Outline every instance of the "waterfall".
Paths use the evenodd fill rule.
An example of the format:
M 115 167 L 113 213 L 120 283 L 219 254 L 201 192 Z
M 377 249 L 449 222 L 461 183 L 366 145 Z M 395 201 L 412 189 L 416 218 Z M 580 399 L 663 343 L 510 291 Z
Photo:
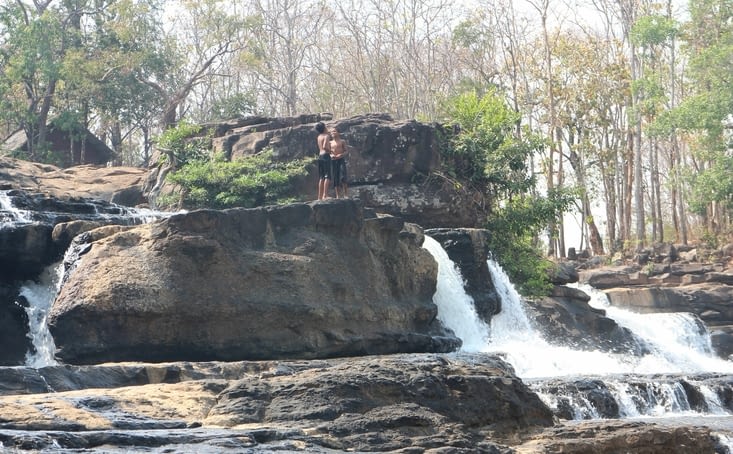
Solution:
M 28 281 L 21 287 L 20 295 L 24 297 L 29 304 L 26 308 L 29 324 L 29 331 L 28 335 L 36 352 L 27 352 L 25 360 L 25 364 L 30 367 L 38 368 L 57 364 L 55 357 L 55 344 L 48 328 L 47 317 L 50 307 L 58 292 L 63 272 L 63 261 L 54 265 L 47 267 L 38 282 Z
M 81 245 L 77 245 L 77 249 L 69 247 L 63 260 L 47 267 L 36 281 L 27 281 L 22 284 L 19 291 L 19 296 L 24 298 L 27 304 L 15 303 L 24 307 L 28 318 L 29 331 L 27 335 L 33 347 L 33 351 L 26 352 L 25 365 L 34 368 L 38 368 L 57 364 L 54 356 L 56 348 L 47 324 L 47 316 L 61 286 L 65 270 L 63 264 L 72 264 Z M 94 218 L 105 223 L 114 223 L 124 220 L 129 224 L 144 224 L 176 214 L 171 212 L 161 212 L 145 208 L 133 208 L 110 204 L 111 212 L 103 212 L 98 209 L 97 205 L 89 204 L 94 213 Z M 0 226 L 16 224 L 26 224 L 36 222 L 32 218 L 32 212 L 27 210 L 21 210 L 15 207 L 7 191 L 0 191 Z
M 439 309 L 437 317 L 445 326 L 449 328 L 463 341 L 462 350 L 470 352 L 478 352 L 484 349 L 488 341 L 488 326 L 481 320 L 476 312 L 473 299 L 465 292 L 463 278 L 456 265 L 452 262 L 439 242 L 429 236 L 425 236 L 424 246 L 433 256 L 438 264 L 438 275 L 436 291 L 433 297 L 434 302 Z
M 641 314 L 611 306 L 607 296 L 604 292 L 584 284 L 574 286 L 591 296 L 590 305 L 595 308 L 601 309 L 620 326 L 630 329 L 638 338 L 642 339 L 651 352 L 636 362 L 630 372 L 641 373 L 691 373 L 712 372 L 733 373 L 733 362 L 715 356 L 711 344 L 710 335 L 704 324 L 696 315 L 688 313 L 657 313 Z
M 462 351 L 475 352 L 498 353 L 505 357 L 513 366 L 518 376 L 525 378 L 580 374 L 591 371 L 595 373 L 611 373 L 620 368 L 619 360 L 601 352 L 575 351 L 568 347 L 551 345 L 532 327 L 519 295 L 499 265 L 490 259 L 488 263 L 495 287 L 501 298 L 502 310 L 492 318 L 490 326 L 478 318 L 472 299 L 465 291 L 463 279 L 460 272 L 439 243 L 426 235 L 424 246 L 434 257 L 439 265 L 437 288 L 433 300 L 438 308 L 438 319 L 454 332 L 463 342 Z
M 490 327 L 491 331 L 490 342 L 483 351 L 501 353 L 514 367 L 517 374 L 523 378 L 534 378 L 592 374 L 609 374 L 628 371 L 623 357 L 599 351 L 591 351 L 577 350 L 567 346 L 553 344 L 544 338 L 540 332 L 532 325 L 520 296 L 499 264 L 489 258 L 488 263 L 494 285 L 501 298 L 502 311 L 492 318 Z
M 27 223 L 32 222 L 28 210 L 21 210 L 14 207 L 6 189 L 2 191 L 0 191 L 0 210 L 6 215 L 1 218 L 5 222 L 10 222 Z M 3 219 L 7 217 L 7 221 Z
M 731 415 L 720 398 L 728 391 L 715 379 L 721 375 L 733 373 L 733 363 L 714 356 L 709 334 L 700 320 L 692 314 L 638 314 L 610 306 L 605 293 L 587 286 L 577 286 L 590 295 L 592 307 L 602 309 L 618 324 L 629 329 L 646 344 L 649 353 L 639 357 L 629 354 L 610 353 L 597 350 L 581 350 L 553 343 L 553 339 L 545 339 L 525 310 L 525 304 L 505 273 L 497 263 L 491 260 L 487 262 L 494 286 L 501 299 L 501 310 L 488 325 L 477 316 L 472 299 L 463 289 L 463 279 L 458 269 L 437 241 L 427 236 L 424 246 L 435 258 L 439 267 L 437 288 L 433 300 L 438 307 L 438 318 L 465 342 L 461 350 L 498 354 L 503 357 L 553 411 L 569 419 L 610 418 L 660 418 L 700 416 L 722 418 L 723 424 L 729 426 Z M 729 447 L 730 434 L 718 434 L 719 442 Z

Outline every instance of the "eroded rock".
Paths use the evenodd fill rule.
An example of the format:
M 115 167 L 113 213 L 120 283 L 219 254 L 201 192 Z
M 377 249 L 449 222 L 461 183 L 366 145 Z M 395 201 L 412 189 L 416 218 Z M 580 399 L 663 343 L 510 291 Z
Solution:
M 185 360 L 227 360 L 287 358 L 318 358 L 406 352 L 444 352 L 456 349 L 461 342 L 436 320 L 437 308 L 432 300 L 436 285 L 437 263 L 422 245 L 418 227 L 403 229 L 404 222 L 389 216 L 363 218 L 360 205 L 351 199 L 254 209 L 204 210 L 176 215 L 155 223 L 126 229 L 97 239 L 77 261 L 73 272 L 67 278 L 50 312 L 50 328 L 58 348 L 57 356 L 65 362 L 80 363 L 133 360 L 158 361 Z

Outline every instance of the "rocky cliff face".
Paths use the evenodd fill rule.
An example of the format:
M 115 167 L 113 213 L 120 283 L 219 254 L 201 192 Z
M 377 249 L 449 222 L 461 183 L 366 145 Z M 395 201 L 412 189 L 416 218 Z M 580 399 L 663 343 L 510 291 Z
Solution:
M 317 168 L 314 161 L 317 156 L 315 123 L 322 120 L 330 127 L 337 128 L 348 145 L 349 153 L 347 157 L 349 186 L 349 196 L 360 199 L 363 205 L 382 213 L 391 214 L 426 228 L 437 227 L 477 227 L 482 218 L 480 207 L 474 203 L 473 194 L 460 190 L 439 177 L 441 160 L 440 148 L 449 133 L 438 125 L 421 123 L 414 120 L 397 121 L 385 114 L 371 114 L 336 120 L 318 115 L 280 118 L 250 117 L 206 126 L 202 133 L 212 137 L 212 147 L 232 159 L 257 153 L 267 148 L 272 149 L 277 160 L 289 160 L 313 157 L 313 162 L 308 168 L 308 175 L 295 190 L 292 196 L 304 201 L 317 199 Z M 164 193 L 175 190 L 159 180 L 167 169 L 161 167 L 152 169 L 148 187 Z
M 50 328 L 58 348 L 57 356 L 70 364 L 111 361 L 230 360 L 288 358 L 317 358 L 405 352 L 443 352 L 455 350 L 461 342 L 440 326 L 433 300 L 438 265 L 422 245 L 422 230 L 391 216 L 362 217 L 361 206 L 352 200 L 334 200 L 277 207 L 215 211 L 204 210 L 175 215 L 159 222 L 116 231 L 105 237 L 90 240 L 62 287 L 50 314 Z

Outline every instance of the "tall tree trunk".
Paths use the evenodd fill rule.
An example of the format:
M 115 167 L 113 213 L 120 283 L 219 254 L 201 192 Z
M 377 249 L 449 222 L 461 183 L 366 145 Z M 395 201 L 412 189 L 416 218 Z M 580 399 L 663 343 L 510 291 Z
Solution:
M 687 244 L 687 228 L 686 217 L 683 193 L 682 189 L 680 149 L 676 132 L 673 130 L 671 134 L 671 166 L 670 173 L 673 179 L 672 188 L 672 207 L 676 236 L 676 240 L 685 245 Z M 670 107 L 673 109 L 677 107 L 676 78 L 676 40 L 673 34 L 670 49 Z M 668 0 L 667 5 L 667 17 L 672 20 L 672 1 Z
M 659 159 L 658 140 L 654 138 L 654 146 L 652 149 L 653 156 L 652 157 L 652 169 L 653 191 L 655 198 L 654 220 L 655 222 L 657 233 L 655 240 L 661 243 L 664 243 L 664 228 L 662 212 L 661 197 L 661 186 L 659 166 Z
M 559 154 L 557 148 L 558 144 L 557 137 L 560 131 L 557 131 L 556 102 L 554 92 L 552 61 L 552 55 L 547 24 L 547 19 L 549 8 L 549 0 L 537 0 L 539 1 L 529 3 L 539 12 L 541 18 L 544 46 L 544 54 L 546 69 L 546 81 L 550 119 L 549 117 L 548 137 L 550 141 L 549 146 L 549 157 L 547 161 L 547 185 L 548 191 L 553 191 L 555 186 L 554 179 L 554 162 L 555 156 Z M 557 223 L 551 222 L 548 226 L 548 256 L 557 256 L 558 230 Z
M 576 178 L 578 186 L 582 192 L 581 201 L 582 225 L 584 230 L 587 226 L 588 232 L 588 240 L 594 255 L 603 255 L 604 251 L 602 239 L 595 223 L 591 208 L 586 179 L 585 166 L 581 157 L 573 146 L 575 140 L 571 134 L 568 143 L 568 160 L 572 168 Z M 607 207 L 612 206 L 607 203 Z M 583 134 L 579 133 L 579 137 Z
M 645 245 L 645 217 L 643 193 L 643 184 L 642 149 L 641 142 L 642 136 L 641 119 L 639 111 L 638 113 L 639 99 L 638 94 L 632 93 L 633 119 L 633 145 L 634 167 L 634 197 L 636 221 L 636 229 L 635 233 L 636 247 L 637 252 L 641 251 Z M 632 80 L 636 81 L 641 78 L 639 61 L 635 46 L 631 45 L 632 76 Z
M 627 146 L 625 149 L 623 190 L 624 194 L 623 232 L 622 239 L 625 242 L 632 239 L 631 221 L 632 205 L 633 187 L 635 170 L 635 164 L 633 148 L 633 133 L 629 129 Z
M 677 175 L 675 183 L 677 188 L 678 196 L 678 209 L 680 232 L 680 240 L 682 244 L 687 245 L 688 243 L 688 235 L 687 226 L 686 209 L 684 201 L 682 189 L 683 187 L 679 173 L 681 168 L 681 152 L 676 135 L 673 138 L 673 148 L 675 151 L 676 168 L 678 169 Z

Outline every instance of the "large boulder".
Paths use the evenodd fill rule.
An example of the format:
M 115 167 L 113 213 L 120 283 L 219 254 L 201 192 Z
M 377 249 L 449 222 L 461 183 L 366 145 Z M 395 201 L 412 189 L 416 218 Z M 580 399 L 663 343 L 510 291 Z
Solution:
M 84 234 L 79 239 L 89 241 L 64 283 L 49 315 L 49 326 L 58 348 L 57 357 L 66 362 L 79 363 L 131 360 L 228 360 L 285 358 L 316 358 L 404 352 L 444 352 L 456 349 L 461 341 L 440 325 L 432 298 L 436 288 L 437 264 L 428 251 L 421 247 L 423 236 L 420 228 L 390 216 L 363 218 L 361 205 L 352 200 L 333 200 L 308 204 L 219 211 L 205 210 L 176 215 L 153 224 L 109 231 L 111 235 L 95 238 Z
M 528 306 L 532 312 L 535 324 L 543 333 L 545 337 L 572 348 L 591 351 L 596 350 L 619 353 L 632 353 L 636 355 L 646 353 L 642 344 L 629 329 L 618 325 L 614 320 L 608 317 L 603 309 L 596 309 L 588 304 L 590 298 L 586 293 L 579 289 L 563 286 L 555 286 L 549 296 L 527 301 Z
M 312 163 L 308 165 L 308 176 L 295 183 L 292 196 L 301 200 L 313 200 L 317 198 L 316 136 L 315 123 L 320 121 L 338 129 L 348 146 L 348 166 L 349 196 L 359 198 L 364 206 L 373 208 L 377 211 L 401 217 L 407 222 L 416 223 L 425 228 L 442 227 L 475 227 L 483 216 L 474 199 L 475 194 L 455 186 L 452 182 L 440 177 L 441 154 L 440 149 L 449 133 L 438 125 L 422 123 L 414 120 L 395 120 L 389 115 L 376 113 L 335 120 L 328 115 L 305 115 L 279 118 L 249 117 L 204 126 L 201 133 L 211 138 L 213 149 L 230 159 L 236 159 L 271 149 L 276 160 L 287 161 L 304 158 L 313 158 Z M 164 181 L 164 176 L 169 168 L 161 165 L 151 169 L 147 185 L 152 200 L 162 194 L 174 193 L 176 189 Z

